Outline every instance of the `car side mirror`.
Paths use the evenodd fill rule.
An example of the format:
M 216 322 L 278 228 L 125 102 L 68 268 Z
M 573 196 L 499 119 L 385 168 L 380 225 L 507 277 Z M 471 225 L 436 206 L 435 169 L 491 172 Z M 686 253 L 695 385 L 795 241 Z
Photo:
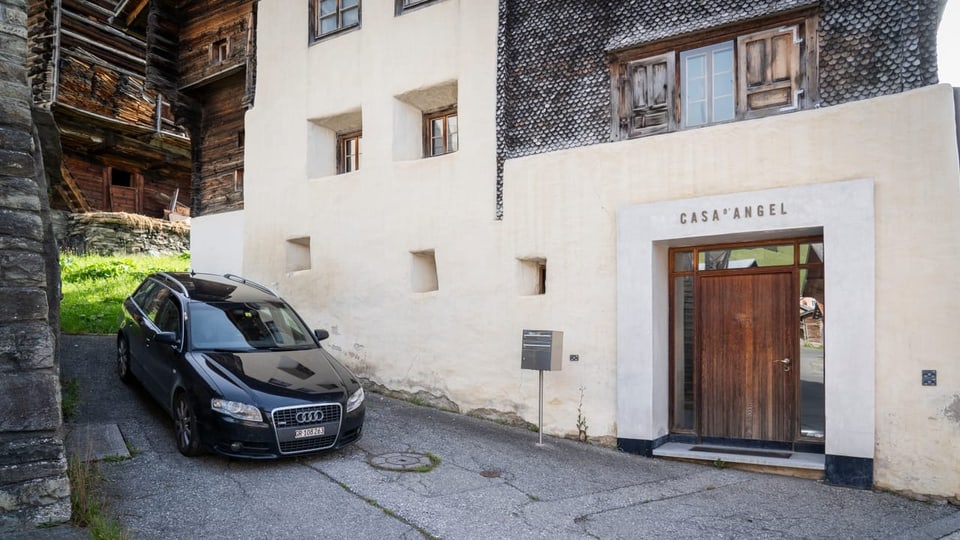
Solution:
M 160 343 L 166 344 L 175 345 L 179 344 L 179 340 L 174 332 L 165 331 L 156 333 L 153 338 L 155 342 Z
M 316 329 L 315 328 L 314 333 L 318 341 L 322 341 L 328 338 L 329 337 L 329 333 L 327 330 L 323 329 Z

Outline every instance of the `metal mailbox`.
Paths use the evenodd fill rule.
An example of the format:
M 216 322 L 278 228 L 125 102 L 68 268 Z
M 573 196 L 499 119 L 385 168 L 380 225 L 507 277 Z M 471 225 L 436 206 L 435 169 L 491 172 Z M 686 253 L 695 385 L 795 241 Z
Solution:
M 546 330 L 530 330 L 524 329 L 522 335 L 521 369 L 526 369 L 548 371 L 559 371 L 562 367 L 562 344 L 563 332 Z

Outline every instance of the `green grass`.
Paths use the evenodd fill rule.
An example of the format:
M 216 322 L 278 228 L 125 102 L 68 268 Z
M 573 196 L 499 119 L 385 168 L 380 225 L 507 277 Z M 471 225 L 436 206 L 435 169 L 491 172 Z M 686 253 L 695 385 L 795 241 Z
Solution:
M 131 294 L 144 277 L 156 271 L 187 271 L 191 262 L 188 253 L 178 255 L 160 256 L 136 255 L 113 256 L 61 254 L 60 260 L 63 298 L 61 304 L 61 331 L 68 334 L 90 333 L 95 334 L 113 334 L 118 330 L 123 300 Z

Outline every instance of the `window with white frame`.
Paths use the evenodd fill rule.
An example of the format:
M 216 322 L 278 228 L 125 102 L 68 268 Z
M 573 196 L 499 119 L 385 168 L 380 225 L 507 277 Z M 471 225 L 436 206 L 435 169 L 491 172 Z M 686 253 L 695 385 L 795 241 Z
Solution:
M 680 53 L 681 79 L 681 95 L 687 97 L 681 102 L 683 113 L 681 117 L 684 127 L 696 126 L 727 121 L 734 119 L 735 102 L 734 89 L 734 61 L 733 42 L 729 41 Z
M 808 20 L 799 20 L 758 31 L 751 29 L 720 36 L 707 42 L 692 40 L 669 43 L 666 51 L 656 45 L 617 54 L 612 68 L 618 81 L 614 95 L 615 119 L 620 139 L 777 114 L 803 108 L 814 101 L 815 83 L 815 24 Z

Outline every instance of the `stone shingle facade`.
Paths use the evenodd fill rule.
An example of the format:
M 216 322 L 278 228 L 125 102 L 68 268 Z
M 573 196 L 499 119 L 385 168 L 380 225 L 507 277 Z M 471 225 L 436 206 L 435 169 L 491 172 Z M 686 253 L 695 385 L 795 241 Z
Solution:
M 70 502 L 63 443 L 60 435 L 61 419 L 58 355 L 59 301 L 59 273 L 49 214 L 47 191 L 30 104 L 30 90 L 26 72 L 26 0 L 0 0 L 0 307 L 0 427 L 0 534 L 49 523 L 62 522 L 70 518 Z
M 595 2 L 577 2 L 570 0 L 501 0 L 499 10 L 497 137 L 498 154 L 497 215 L 502 218 L 502 166 L 506 159 L 611 141 L 611 89 L 607 53 L 772 15 L 806 9 L 814 9 L 819 18 L 819 106 L 827 106 L 906 91 L 937 82 L 935 33 L 946 0 L 907 2 L 896 0 L 710 0 L 698 3 L 679 0 L 599 0 Z

